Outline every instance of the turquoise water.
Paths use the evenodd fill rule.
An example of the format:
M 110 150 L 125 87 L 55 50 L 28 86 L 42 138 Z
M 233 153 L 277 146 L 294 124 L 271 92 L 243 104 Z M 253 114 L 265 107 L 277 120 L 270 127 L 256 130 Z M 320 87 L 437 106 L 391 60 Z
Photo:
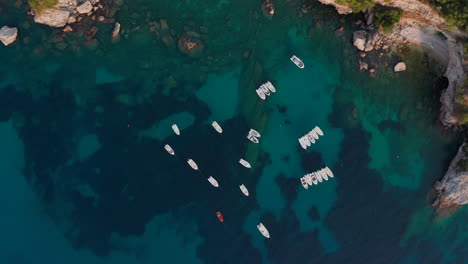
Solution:
M 457 134 L 443 135 L 436 123 L 441 85 L 440 69 L 417 49 L 406 51 L 404 55 L 408 70 L 400 73 L 391 72 L 393 55 L 380 57 L 375 78 L 358 71 L 356 52 L 350 43 L 355 17 L 340 18 L 333 9 L 316 4 L 305 14 L 300 11 L 303 3 L 298 1 L 275 2 L 277 12 L 272 19 L 264 17 L 257 1 L 147 1 L 140 0 L 122 4 L 116 16 L 123 29 L 119 42 L 110 41 L 111 24 L 99 24 L 94 44 L 85 40 L 80 32 L 65 35 L 32 22 L 25 14 L 24 6 L 1 2 L 0 24 L 18 25 L 21 38 L 11 47 L 0 47 L 0 122 L 1 157 L 0 208 L 5 212 L 0 221 L 1 263 L 380 263 L 464 263 L 468 255 L 466 224 L 468 212 L 464 207 L 448 218 L 437 219 L 431 206 L 433 182 L 443 175 L 461 140 Z M 174 44 L 183 33 L 195 36 L 204 43 L 202 55 L 195 59 L 182 54 Z M 334 172 L 335 178 L 305 190 L 299 182 L 300 176 L 328 165 Z M 318 124 L 326 134 L 306 151 L 299 147 L 297 139 Z M 258 98 L 254 89 L 267 80 L 271 80 L 278 90 L 264 102 Z M 245 138 L 250 127 L 262 132 L 260 145 L 252 144 Z M 271 240 L 263 238 L 255 227 L 260 220 L 270 230 Z M 293 53 L 304 59 L 306 69 L 299 69 L 288 60 Z M 186 158 L 193 158 L 201 168 L 198 173 L 186 166 Z M 225 130 L 221 136 L 209 124 L 216 119 Z M 162 147 L 167 142 L 175 149 L 176 157 L 169 156 Z M 252 165 L 252 169 L 243 168 L 236 162 L 245 157 Z M 221 185 L 215 190 L 205 179 L 214 176 Z M 241 183 L 249 187 L 250 197 L 244 197 L 238 187 Z M 224 212 L 225 222 L 220 224 L 214 215 L 217 210 Z M 169 126 L 178 123 L 182 135 L 175 136 Z M 82 30 L 87 31 L 95 22 L 84 20 Z M 346 29 L 344 36 L 333 32 L 344 24 Z M 66 49 L 57 49 L 58 43 L 66 43 Z

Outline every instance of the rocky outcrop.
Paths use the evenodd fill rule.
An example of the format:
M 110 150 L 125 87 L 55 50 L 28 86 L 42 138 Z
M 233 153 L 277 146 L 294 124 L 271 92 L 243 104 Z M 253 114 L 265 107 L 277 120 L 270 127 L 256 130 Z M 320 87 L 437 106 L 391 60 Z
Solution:
M 336 3 L 336 0 L 319 0 L 322 4 L 329 5 L 330 5 L 334 6 L 339 14 L 349 14 L 353 12 L 353 11 L 349 6 L 345 5 L 341 5 Z
M 394 72 L 396 72 L 405 71 L 406 69 L 406 64 L 404 62 L 401 62 L 397 63 L 394 67 Z
M 18 33 L 18 31 L 16 27 L 11 28 L 7 26 L 5 26 L 0 29 L 0 41 L 6 46 L 10 45 L 12 43 L 16 40 Z
M 89 15 L 95 10 L 102 7 L 98 0 L 58 0 L 58 3 L 52 8 L 48 8 L 40 11 L 32 10 L 32 14 L 34 15 L 34 22 L 47 25 L 51 27 L 64 27 L 68 24 L 72 24 L 79 20 L 76 18 L 81 15 Z
M 468 146 L 465 142 L 459 149 L 457 154 L 451 163 L 444 177 L 439 181 L 437 181 L 434 187 L 437 193 L 437 197 L 434 202 L 433 205 L 439 213 L 445 213 L 442 211 L 449 211 L 449 213 L 454 210 L 463 205 L 468 204 L 468 173 L 466 170 L 466 165 L 468 165 Z

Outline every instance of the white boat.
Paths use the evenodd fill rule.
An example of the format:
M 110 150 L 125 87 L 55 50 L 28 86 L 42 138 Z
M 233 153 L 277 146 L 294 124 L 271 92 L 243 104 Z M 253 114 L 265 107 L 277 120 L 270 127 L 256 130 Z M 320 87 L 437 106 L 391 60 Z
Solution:
M 257 131 L 253 129 L 250 129 L 249 133 L 248 131 L 249 135 L 253 135 L 255 137 L 261 137 L 260 133 Z
M 312 135 L 308 134 L 305 136 L 312 144 L 315 144 L 315 140 L 316 141 L 314 137 Z
M 298 140 L 300 144 L 303 149 L 307 149 L 306 139 L 307 141 L 307 139 L 303 137 L 299 138 Z
M 322 182 L 323 180 L 321 175 L 319 171 L 315 172 L 316 177 L 319 182 Z
M 250 163 L 243 159 L 240 159 L 239 162 L 240 164 L 247 168 L 251 168 L 251 167 Z
M 308 136 L 303 136 L 304 140 L 305 143 L 307 147 L 310 147 L 311 145 L 311 141 L 306 137 Z
M 219 133 L 221 134 L 223 131 L 220 125 L 215 121 L 213 121 L 212 124 L 213 128 Z
M 293 55 L 290 59 L 297 67 L 301 68 L 301 69 L 305 67 L 305 66 L 301 59 L 300 59 L 295 55 Z
M 302 177 L 300 178 L 302 186 L 306 189 L 308 189 L 308 183 L 306 182 L 305 177 Z
M 262 84 L 259 89 L 261 89 L 266 96 L 269 96 L 270 95 L 270 91 L 268 87 L 264 84 Z
M 312 180 L 315 185 L 319 184 L 318 183 L 318 180 L 315 173 L 311 173 L 312 176 L 311 177 Z
M 192 169 L 197 170 L 198 170 L 198 166 L 197 165 L 192 159 L 188 159 L 187 162 L 190 166 Z
M 256 92 L 259 97 L 263 100 L 267 99 L 266 98 L 266 96 L 263 91 L 263 90 L 259 88 L 260 89 L 256 89 Z
M 216 182 L 216 178 L 215 180 L 211 175 L 208 179 L 209 182 L 215 187 L 219 187 L 219 185 L 217 181 Z
M 172 127 L 173 130 L 176 135 L 180 135 L 180 131 L 177 125 L 175 124 L 173 124 Z
M 269 231 L 266 228 L 262 223 L 259 223 L 257 226 L 258 230 L 262 233 L 261 234 L 267 238 L 271 238 L 270 237 Z
M 270 81 L 267 81 L 265 84 L 265 85 L 271 92 L 275 93 L 276 91 L 275 87 L 274 87 Z
M 249 196 L 249 194 L 248 189 L 244 186 L 246 185 L 241 184 L 243 185 L 238 186 L 240 187 L 240 189 L 245 196 Z
M 314 130 L 312 130 L 307 134 L 313 137 L 314 139 L 318 139 L 319 137 L 318 133 L 313 129 Z
M 255 137 L 251 135 L 248 135 L 247 138 L 248 139 L 254 143 L 258 144 L 259 142 L 259 140 Z
M 308 185 L 312 185 L 313 183 L 312 184 L 312 179 L 310 174 L 306 174 L 304 177 Z
M 324 170 L 323 168 L 321 171 L 320 169 L 320 171 L 322 178 L 326 180 L 327 181 L 328 181 L 328 177 L 325 171 Z
M 333 172 L 327 167 L 324 168 L 324 169 L 326 173 L 329 177 L 333 178 L 334 176 Z
M 175 153 L 173 149 L 172 149 L 170 145 L 166 144 L 164 147 L 169 154 L 171 155 L 175 155 Z
M 323 136 L 324 134 L 322 130 L 321 131 L 320 127 L 316 126 L 314 129 L 314 130 L 318 135 Z

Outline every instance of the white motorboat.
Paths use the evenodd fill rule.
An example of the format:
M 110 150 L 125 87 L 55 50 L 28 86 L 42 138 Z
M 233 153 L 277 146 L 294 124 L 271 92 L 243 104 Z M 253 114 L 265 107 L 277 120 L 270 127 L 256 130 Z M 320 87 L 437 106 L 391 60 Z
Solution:
M 314 129 L 314 130 L 318 135 L 323 136 L 324 134 L 322 130 L 321 131 L 320 127 L 316 126 Z
M 333 172 L 327 167 L 324 168 L 326 169 L 324 169 L 326 173 L 329 177 L 333 178 L 334 176 Z
M 304 177 L 308 185 L 312 185 L 313 184 L 312 179 L 310 174 L 306 174 Z
M 188 159 L 187 162 L 190 166 L 192 169 L 197 170 L 198 170 L 198 166 L 197 165 L 192 159 Z
M 315 174 L 317 178 L 318 181 L 321 182 L 323 181 L 321 174 L 319 171 L 316 171 Z
M 248 189 L 244 186 L 246 185 L 241 184 L 243 185 L 238 186 L 240 187 L 240 189 L 245 196 L 249 196 L 249 192 Z
M 315 173 L 311 173 L 311 178 L 314 184 L 317 185 L 318 184 L 318 180 Z
M 306 137 L 308 136 L 303 136 L 304 140 L 304 142 L 308 148 L 309 147 L 311 146 L 311 141 Z
M 259 223 L 257 226 L 258 230 L 262 233 L 261 234 L 267 238 L 271 238 L 270 237 L 269 231 L 266 228 L 262 223 Z
M 261 134 L 257 131 L 253 129 L 250 129 L 248 133 L 250 134 L 248 135 L 253 135 L 255 137 L 261 137 Z
M 167 152 L 171 155 L 175 155 L 175 153 L 173 149 L 172 149 L 170 145 L 166 144 L 164 147 Z
M 305 177 L 302 177 L 300 178 L 302 186 L 306 189 L 308 189 L 308 183 L 306 182 Z
M 215 121 L 213 121 L 212 124 L 213 128 L 219 133 L 221 134 L 223 131 L 220 125 Z
M 270 95 L 270 91 L 268 87 L 264 84 L 262 84 L 259 89 L 261 89 L 266 96 L 269 96 Z
M 180 135 L 180 131 L 177 125 L 175 124 L 173 124 L 172 127 L 173 130 L 176 135 Z
M 209 182 L 215 187 L 219 187 L 219 185 L 217 181 L 216 182 L 216 178 L 215 180 L 211 175 L 208 179 Z
M 325 171 L 324 170 L 323 168 L 321 171 L 320 169 L 320 171 L 322 178 L 326 180 L 327 181 L 328 181 L 328 177 Z
M 254 143 L 258 144 L 259 142 L 259 140 L 255 137 L 251 135 L 248 135 L 247 138 Z
M 290 59 L 297 67 L 301 68 L 301 69 L 305 67 L 305 66 L 301 59 L 300 59 L 295 55 L 293 55 Z
M 312 135 L 308 133 L 305 137 L 313 144 L 315 144 L 315 139 Z
M 260 89 L 256 89 L 256 92 L 259 97 L 263 100 L 267 99 L 266 98 L 266 96 L 263 91 L 263 90 L 259 88 Z
M 251 164 L 245 160 L 244 159 L 240 159 L 239 162 L 240 164 L 247 168 L 251 168 Z
M 303 137 L 299 138 L 298 140 L 300 144 L 303 149 L 307 149 L 307 145 L 306 143 L 307 139 Z
M 266 87 L 273 93 L 277 92 L 276 91 L 275 87 L 274 87 L 270 81 L 267 81 L 265 84 Z
M 317 133 L 314 129 L 310 131 L 307 135 L 309 135 L 313 137 L 314 139 L 318 139 L 319 137 L 318 133 Z

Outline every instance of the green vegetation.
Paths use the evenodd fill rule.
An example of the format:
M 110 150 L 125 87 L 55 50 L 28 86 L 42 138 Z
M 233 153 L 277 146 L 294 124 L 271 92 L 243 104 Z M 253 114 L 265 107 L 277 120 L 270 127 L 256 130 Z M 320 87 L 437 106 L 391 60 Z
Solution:
M 395 24 L 399 22 L 403 14 L 402 10 L 397 8 L 379 7 L 376 11 L 374 18 L 374 22 L 375 28 L 381 30 L 385 33 L 391 33 Z
M 352 8 L 353 12 L 356 13 L 357 13 L 365 9 L 373 7 L 375 4 L 374 0 L 337 0 L 336 2 L 341 5 L 346 5 Z
M 58 0 L 28 0 L 28 2 L 31 8 L 37 12 L 40 12 L 45 9 L 54 7 L 58 2 Z
M 448 23 L 461 27 L 462 30 L 467 30 L 468 22 L 468 5 L 466 0 L 430 0 L 431 5 L 439 12 L 443 15 Z

